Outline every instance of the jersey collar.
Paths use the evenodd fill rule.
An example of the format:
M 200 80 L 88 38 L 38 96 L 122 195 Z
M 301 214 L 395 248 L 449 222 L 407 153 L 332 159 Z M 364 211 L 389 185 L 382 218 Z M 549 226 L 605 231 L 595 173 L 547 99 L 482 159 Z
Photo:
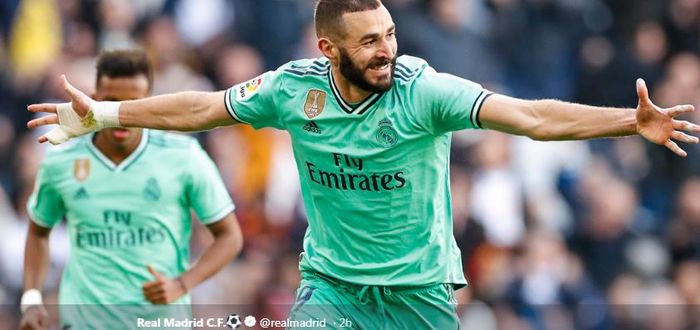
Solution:
M 352 105 L 345 101 L 342 97 L 335 83 L 333 76 L 332 69 L 328 69 L 328 75 L 329 83 L 334 96 L 343 111 L 349 114 L 356 114 L 361 115 L 374 105 L 379 99 L 383 93 L 374 93 L 365 98 L 364 100 L 357 104 Z
M 117 165 L 113 162 L 96 147 L 93 142 L 95 133 L 91 133 L 88 137 L 88 148 L 100 162 L 101 162 L 109 169 L 116 172 L 120 172 L 125 170 L 139 158 L 146 148 L 149 138 L 149 133 L 147 129 L 143 129 L 140 143 L 134 151 L 130 155 Z

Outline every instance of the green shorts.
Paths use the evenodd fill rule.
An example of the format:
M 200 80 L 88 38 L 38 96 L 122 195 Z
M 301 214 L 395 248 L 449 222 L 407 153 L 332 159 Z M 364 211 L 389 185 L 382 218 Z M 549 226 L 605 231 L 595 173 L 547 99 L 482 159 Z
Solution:
M 303 271 L 301 284 L 296 294 L 296 301 L 290 313 L 290 323 L 287 329 L 442 329 L 459 329 L 459 320 L 456 313 L 457 304 L 453 284 L 441 284 L 420 287 L 412 286 L 390 287 L 357 285 L 331 278 L 315 272 Z

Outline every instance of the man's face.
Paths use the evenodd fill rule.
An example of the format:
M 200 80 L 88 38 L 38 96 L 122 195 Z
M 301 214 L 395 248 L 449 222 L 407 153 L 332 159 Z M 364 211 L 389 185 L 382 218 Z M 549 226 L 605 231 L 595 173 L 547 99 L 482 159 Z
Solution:
M 146 75 L 138 75 L 130 77 L 123 77 L 113 78 L 101 75 L 94 98 L 96 101 L 123 101 L 143 98 L 149 96 L 149 83 Z M 109 128 L 101 130 L 108 142 L 118 147 L 126 147 L 136 145 L 140 137 L 141 128 Z
M 342 75 L 354 85 L 366 91 L 375 92 L 381 92 L 389 90 L 393 83 L 393 73 L 395 68 L 397 45 L 395 34 L 395 27 L 390 14 L 384 6 L 380 6 L 378 9 L 353 13 L 347 13 L 343 15 L 344 30 L 345 34 L 339 45 L 339 68 Z

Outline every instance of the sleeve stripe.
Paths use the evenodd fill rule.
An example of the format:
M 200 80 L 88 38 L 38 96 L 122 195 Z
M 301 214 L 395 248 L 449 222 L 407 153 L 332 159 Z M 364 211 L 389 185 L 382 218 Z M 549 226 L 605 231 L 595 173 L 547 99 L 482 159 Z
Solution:
M 491 91 L 483 90 L 476 99 L 472 107 L 471 120 L 473 126 L 480 129 L 483 128 L 479 119 L 479 114 L 482 106 L 484 102 L 487 98 L 493 94 Z
M 41 227 L 48 229 L 54 228 L 50 225 L 45 221 L 41 219 L 33 212 L 32 208 L 28 206 L 27 210 L 30 220 Z
M 477 124 L 476 126 L 475 116 L 478 108 L 476 107 L 481 97 L 483 96 L 484 92 L 485 91 L 481 91 L 480 93 L 474 101 L 471 108 L 471 113 L 470 120 L 473 126 L 478 128 Z
M 483 98 L 480 103 L 476 112 L 475 117 L 476 126 L 480 128 L 483 128 L 480 120 L 479 117 L 480 112 L 484 102 L 487 101 L 485 100 L 494 94 L 492 92 L 488 92 Z
M 236 113 L 231 103 L 231 97 L 232 89 L 236 86 L 229 88 L 225 93 L 225 98 L 224 102 L 227 110 L 230 116 L 235 120 L 241 123 L 248 124 L 250 124 L 239 118 L 241 117 L 236 114 Z
M 204 224 L 211 224 L 223 219 L 223 218 L 229 214 L 234 211 L 235 207 L 234 204 L 229 204 L 225 207 L 221 210 L 222 211 L 217 212 L 210 216 L 206 217 L 200 218 L 200 222 Z
M 401 63 L 397 62 L 396 65 L 396 67 L 397 71 L 402 73 L 406 76 L 410 76 L 418 72 L 420 70 L 416 69 L 412 69 L 405 65 Z

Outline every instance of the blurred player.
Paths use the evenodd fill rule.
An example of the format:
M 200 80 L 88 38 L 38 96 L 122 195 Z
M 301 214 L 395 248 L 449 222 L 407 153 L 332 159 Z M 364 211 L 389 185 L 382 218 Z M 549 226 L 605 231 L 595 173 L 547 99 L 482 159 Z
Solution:
M 49 235 L 52 228 L 66 217 L 70 239 L 70 258 L 65 268 L 59 290 L 62 329 L 136 328 L 137 315 L 144 318 L 157 317 L 162 311 L 174 316 L 188 309 L 152 309 L 132 305 L 155 304 L 189 304 L 189 291 L 219 270 L 237 255 L 242 245 L 241 233 L 233 211 L 234 207 L 214 164 L 197 142 L 190 137 L 138 128 L 108 128 L 81 138 L 68 145 L 48 152 L 40 167 L 34 191 L 27 206 L 31 221 L 26 241 L 22 329 L 47 328 L 46 314 L 42 307 L 40 290 L 43 285 L 49 262 Z M 152 67 L 143 51 L 111 51 L 98 58 L 95 100 L 124 101 L 148 97 L 152 88 Z M 214 241 L 193 267 L 189 268 L 189 248 L 191 232 L 191 208 L 214 236 Z
M 292 320 L 324 319 L 329 327 L 440 329 L 458 328 L 453 289 L 466 286 L 460 254 L 453 237 L 449 185 L 449 150 L 452 130 L 489 128 L 539 140 L 563 140 L 621 136 L 638 134 L 685 157 L 685 153 L 673 140 L 690 143 L 699 141 L 681 131 L 698 132 L 699 126 L 673 118 L 693 110 L 692 105 L 662 109 L 651 103 L 644 81 L 637 81 L 638 105 L 636 109 L 601 108 L 550 100 L 521 100 L 489 92 L 474 82 L 434 71 L 424 60 L 408 56 L 397 57 L 396 29 L 388 10 L 378 0 L 321 0 L 316 3 L 315 19 L 318 45 L 325 58 L 295 61 L 219 93 L 186 92 L 121 103 L 96 103 L 62 79 L 72 103 L 31 105 L 28 110 L 56 114 L 28 122 L 31 128 L 54 123 L 60 126 L 38 140 L 58 143 L 102 127 L 130 126 L 182 130 L 201 130 L 240 123 L 287 130 L 291 136 L 309 223 L 300 264 L 302 280 L 292 312 Z

